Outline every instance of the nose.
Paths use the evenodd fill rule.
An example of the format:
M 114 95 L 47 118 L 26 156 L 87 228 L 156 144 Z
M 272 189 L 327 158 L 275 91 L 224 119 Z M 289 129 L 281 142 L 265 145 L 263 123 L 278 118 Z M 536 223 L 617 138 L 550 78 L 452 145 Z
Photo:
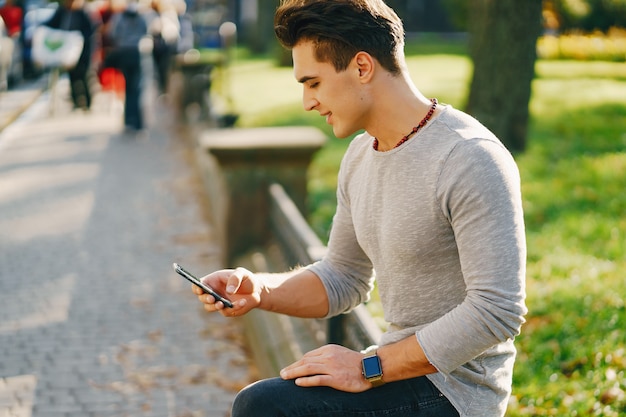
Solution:
M 305 111 L 311 111 L 315 109 L 319 104 L 319 102 L 314 98 L 312 94 L 307 94 L 306 89 L 303 94 L 303 106 Z

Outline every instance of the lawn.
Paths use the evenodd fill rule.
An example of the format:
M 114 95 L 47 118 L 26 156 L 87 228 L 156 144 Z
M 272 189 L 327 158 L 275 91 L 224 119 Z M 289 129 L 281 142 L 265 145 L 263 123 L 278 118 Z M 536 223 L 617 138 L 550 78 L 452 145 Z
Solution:
M 519 352 L 508 416 L 626 416 L 626 278 L 626 65 L 622 62 L 546 61 L 537 61 L 537 76 L 533 84 L 528 150 L 515 157 L 521 170 L 528 244 L 527 286 L 529 314 L 521 335 L 516 341 Z M 310 223 L 322 239 L 326 238 L 335 203 L 334 193 L 338 165 L 348 140 L 333 139 L 331 130 L 317 114 L 304 112 L 301 103 L 301 88 L 294 79 L 290 68 L 278 68 L 268 59 L 243 59 L 239 56 L 230 71 L 230 86 L 236 110 L 241 114 L 239 126 L 258 126 L 303 124 L 317 126 L 329 136 L 328 143 L 316 156 L 310 170 Z M 427 95 L 462 109 L 467 96 L 472 64 L 457 42 L 436 45 L 427 39 L 426 45 L 412 44 L 408 58 L 411 73 L 418 87 Z

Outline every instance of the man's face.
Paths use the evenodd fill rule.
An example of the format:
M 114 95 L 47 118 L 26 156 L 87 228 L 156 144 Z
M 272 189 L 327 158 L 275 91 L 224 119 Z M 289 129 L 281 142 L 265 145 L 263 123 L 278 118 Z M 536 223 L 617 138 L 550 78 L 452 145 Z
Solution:
M 316 110 L 325 117 L 328 124 L 332 125 L 335 136 L 339 138 L 344 138 L 359 130 L 364 128 L 364 105 L 362 85 L 359 81 L 359 72 L 353 60 L 345 71 L 337 72 L 331 63 L 317 61 L 314 54 L 314 44 L 309 41 L 302 41 L 295 46 L 292 51 L 294 64 L 294 76 L 303 86 L 303 104 L 306 111 Z

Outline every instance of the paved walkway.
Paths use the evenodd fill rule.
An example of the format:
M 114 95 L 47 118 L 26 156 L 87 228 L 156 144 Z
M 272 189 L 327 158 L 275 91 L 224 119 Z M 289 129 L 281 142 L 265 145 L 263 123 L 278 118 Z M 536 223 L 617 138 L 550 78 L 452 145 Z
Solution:
M 49 94 L 42 94 L 22 117 L 0 132 L 0 417 L 57 417 L 160 416 L 175 417 L 228 416 L 235 393 L 253 378 L 242 335 L 243 323 L 204 313 L 188 285 L 170 266 L 177 261 L 198 275 L 218 268 L 219 249 L 212 244 L 212 228 L 205 217 L 201 184 L 194 170 L 190 143 L 178 134 L 166 105 L 152 99 L 148 133 L 138 137 L 123 134 L 119 103 L 101 94 L 90 114 L 69 111 L 67 83 L 59 82 L 54 115 L 49 115 Z M 0 115 L 7 114 L 0 103 Z

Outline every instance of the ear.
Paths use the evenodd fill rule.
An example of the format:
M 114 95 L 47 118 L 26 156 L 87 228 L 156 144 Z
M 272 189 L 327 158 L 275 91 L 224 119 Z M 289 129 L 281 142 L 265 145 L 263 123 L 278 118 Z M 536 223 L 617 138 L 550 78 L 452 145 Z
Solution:
M 368 52 L 361 51 L 356 54 L 354 58 L 354 62 L 358 71 L 360 81 L 363 83 L 368 83 L 372 78 L 374 74 L 375 68 L 375 60 Z

